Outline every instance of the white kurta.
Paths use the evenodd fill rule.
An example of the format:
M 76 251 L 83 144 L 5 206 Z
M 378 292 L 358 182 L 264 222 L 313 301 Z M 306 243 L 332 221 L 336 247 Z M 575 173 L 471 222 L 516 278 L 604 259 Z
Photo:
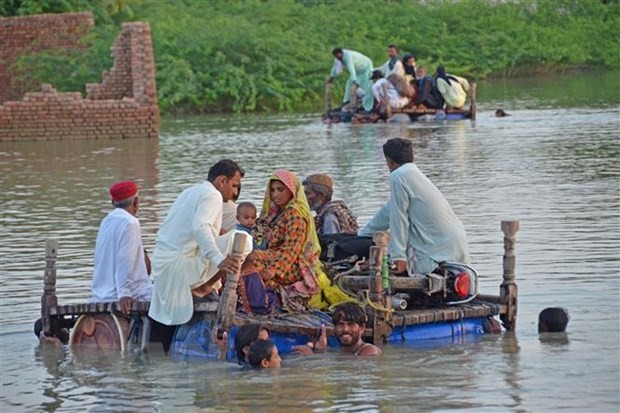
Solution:
M 150 317 L 166 325 L 178 325 L 189 321 L 193 313 L 193 302 L 191 289 L 204 284 L 218 272 L 218 267 L 225 257 L 231 252 L 235 231 L 219 236 L 222 223 L 223 200 L 219 191 L 207 180 L 183 191 L 173 204 L 157 235 L 155 248 L 152 261 L 152 272 L 155 284 L 155 288 L 149 312 Z M 251 238 L 247 237 L 245 254 L 251 253 L 252 245 Z M 217 282 L 213 289 L 219 288 L 221 284 Z
M 410 101 L 409 98 L 400 95 L 394 86 L 388 79 L 382 78 L 375 82 L 372 88 L 373 94 L 376 99 L 382 102 L 386 100 L 391 108 L 396 109 L 400 109 L 407 105 Z
M 361 236 L 370 236 L 376 231 L 390 229 L 389 253 L 392 260 L 408 260 L 407 251 L 410 246 L 415 254 L 415 269 L 410 269 L 410 273 L 428 273 L 435 269 L 438 263 L 444 261 L 454 261 L 469 264 L 470 260 L 467 241 L 464 227 L 441 192 L 437 188 L 417 167 L 414 163 L 406 163 L 392 172 L 390 178 L 391 198 L 370 221 L 357 234 Z
M 230 201 L 223 203 L 222 228 L 223 232 L 228 232 L 234 229 L 237 225 L 239 223 L 236 216 L 237 214 L 237 205 L 234 201 L 230 200 Z
M 467 96 L 467 91 L 469 90 L 470 86 L 466 79 L 453 75 L 447 75 L 457 79 L 457 81 L 451 80 L 450 85 L 443 79 L 437 77 L 436 84 L 437 88 L 448 105 L 454 108 L 461 108 L 465 103 Z
M 388 59 L 383 65 L 378 67 L 372 70 L 379 70 L 383 73 L 384 77 L 386 77 L 392 74 L 396 74 L 404 78 L 405 78 L 405 72 L 404 65 L 400 59 L 396 60 L 391 70 L 390 65 L 391 59 Z
M 122 208 L 115 208 L 101 222 L 96 242 L 94 261 L 94 270 L 90 302 L 106 302 L 117 301 L 122 297 L 131 297 L 138 300 L 150 300 L 153 286 L 150 278 L 147 273 L 142 242 L 140 225 L 138 219 Z

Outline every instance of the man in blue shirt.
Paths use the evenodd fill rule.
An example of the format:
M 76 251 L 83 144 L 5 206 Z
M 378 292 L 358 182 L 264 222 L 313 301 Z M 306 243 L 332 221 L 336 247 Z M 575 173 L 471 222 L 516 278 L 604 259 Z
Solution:
M 413 162 L 413 150 L 411 140 L 396 138 L 387 141 L 382 147 L 390 173 L 390 185 L 391 195 L 389 200 L 365 226 L 357 234 L 361 236 L 370 236 L 376 231 L 391 230 L 388 251 L 397 268 L 398 274 L 408 271 L 409 275 L 428 273 L 433 271 L 441 261 L 454 261 L 466 264 L 470 263 L 467 240 L 463 224 L 456 216 L 446 199 L 428 177 L 423 174 Z

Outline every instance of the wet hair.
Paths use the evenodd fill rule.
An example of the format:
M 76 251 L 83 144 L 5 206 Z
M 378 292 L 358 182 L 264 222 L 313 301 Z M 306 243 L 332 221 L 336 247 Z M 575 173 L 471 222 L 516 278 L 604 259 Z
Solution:
M 238 204 L 237 209 L 237 214 L 239 213 L 241 209 L 246 208 L 250 208 L 254 210 L 255 211 L 257 211 L 257 209 L 255 205 L 251 202 L 249 202 L 245 201 L 247 202 L 242 202 Z
M 332 51 L 332 55 L 335 56 L 340 53 L 343 53 L 343 49 L 338 47 L 339 48 L 334 48 Z
M 398 165 L 402 165 L 406 163 L 410 163 L 414 161 L 413 148 L 411 141 L 406 139 L 400 138 L 394 138 L 388 140 L 383 146 L 383 152 L 385 157 L 390 159 Z
M 539 314 L 539 319 L 538 328 L 539 332 L 564 332 L 568 323 L 569 319 L 568 311 L 564 308 L 560 307 L 552 307 L 546 308 Z
M 353 322 L 358 324 L 364 328 L 368 319 L 364 309 L 359 305 L 355 303 L 351 302 L 346 302 L 336 306 L 333 311 L 332 316 L 332 320 L 334 325 L 344 321 L 349 322 Z
M 238 172 L 242 178 L 245 174 L 245 172 L 236 162 L 229 159 L 222 159 L 216 163 L 209 169 L 207 178 L 209 182 L 213 182 L 217 177 L 221 176 L 225 176 L 228 178 L 233 178 Z
M 256 340 L 250 344 L 248 358 L 249 363 L 252 367 L 259 368 L 263 360 L 270 360 L 272 352 L 275 345 L 274 341 L 259 339 L 261 340 Z
M 58 338 L 63 344 L 67 344 L 69 341 L 69 333 L 64 327 L 57 332 L 57 334 L 53 334 L 50 336 Z M 37 339 L 40 337 L 40 334 L 43 329 L 43 323 L 41 318 L 40 318 L 35 321 L 34 326 L 34 334 L 36 335 Z
M 269 330 L 265 327 L 259 324 L 246 324 L 238 328 L 235 338 L 235 350 L 238 362 L 241 363 L 246 363 L 246 355 L 243 350 L 246 346 L 250 346 L 252 342 L 257 341 L 259 334 L 263 329 L 269 333 Z

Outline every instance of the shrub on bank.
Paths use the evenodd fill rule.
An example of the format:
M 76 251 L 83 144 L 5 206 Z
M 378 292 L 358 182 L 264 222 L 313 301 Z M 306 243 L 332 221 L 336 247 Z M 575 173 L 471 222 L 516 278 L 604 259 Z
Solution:
M 307 0 L 268 2 L 253 0 L 238 2 L 182 0 L 172 2 L 117 0 L 117 12 L 102 8 L 103 1 L 66 0 L 59 11 L 96 10 L 98 29 L 104 34 L 117 29 L 122 20 L 141 20 L 151 23 L 155 56 L 160 107 L 169 112 L 186 111 L 197 112 L 311 110 L 321 108 L 323 85 L 333 62 L 330 51 L 336 46 L 357 50 L 371 57 L 376 66 L 386 61 L 386 44 L 395 43 L 403 52 L 410 52 L 433 73 L 437 64 L 443 64 L 450 72 L 476 79 L 492 76 L 513 76 L 525 68 L 562 68 L 578 65 L 620 67 L 620 55 L 617 51 L 620 29 L 620 6 L 617 1 L 569 0 L 508 2 L 468 0 L 458 2 L 441 0 L 411 2 L 370 0 L 362 2 L 350 0 L 336 2 Z M 93 46 L 89 58 L 49 56 L 33 59 L 24 58 L 21 63 L 31 76 L 56 85 L 59 90 L 79 90 L 86 82 L 98 82 L 101 62 L 105 62 L 111 42 L 109 36 L 91 37 Z M 335 89 L 340 94 L 346 77 L 345 72 Z M 55 70 L 62 65 L 66 70 Z

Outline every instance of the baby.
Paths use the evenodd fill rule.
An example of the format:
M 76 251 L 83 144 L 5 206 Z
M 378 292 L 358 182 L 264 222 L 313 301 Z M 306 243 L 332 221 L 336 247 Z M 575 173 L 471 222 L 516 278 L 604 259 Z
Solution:
M 257 218 L 257 208 L 253 203 L 249 202 L 240 202 L 237 207 L 237 213 L 236 217 L 238 222 L 239 222 L 236 229 L 244 231 L 251 234 Z
M 236 217 L 238 222 L 236 229 L 239 230 L 244 231 L 253 236 L 254 239 L 253 244 L 255 249 L 265 249 L 265 243 L 263 234 L 257 234 L 256 228 L 257 212 L 256 206 L 250 202 L 242 202 L 238 204 Z

